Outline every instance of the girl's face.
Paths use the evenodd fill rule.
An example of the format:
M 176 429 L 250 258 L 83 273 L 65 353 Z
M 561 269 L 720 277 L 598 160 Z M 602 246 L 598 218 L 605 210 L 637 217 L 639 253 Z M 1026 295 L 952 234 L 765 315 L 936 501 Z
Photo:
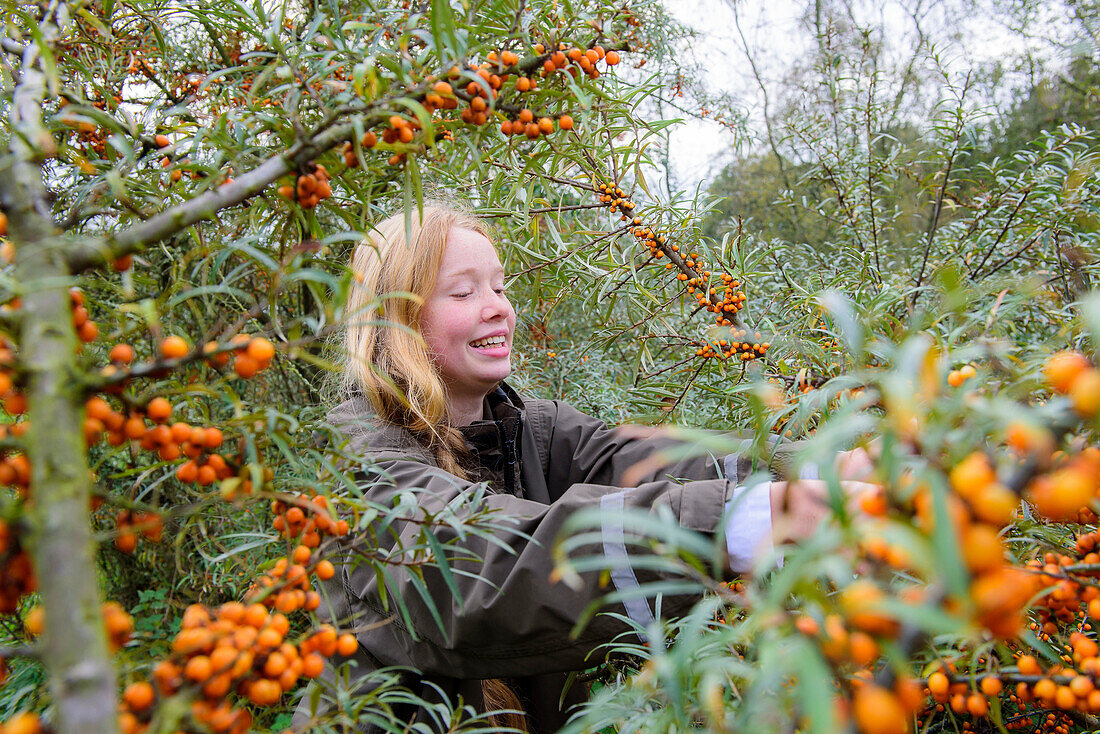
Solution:
M 427 297 L 421 309 L 420 328 L 433 360 L 447 385 L 451 398 L 481 398 L 509 375 L 512 338 L 515 326 L 515 312 L 504 292 L 504 272 L 494 247 L 486 237 L 472 230 L 457 227 L 448 234 L 434 290 Z

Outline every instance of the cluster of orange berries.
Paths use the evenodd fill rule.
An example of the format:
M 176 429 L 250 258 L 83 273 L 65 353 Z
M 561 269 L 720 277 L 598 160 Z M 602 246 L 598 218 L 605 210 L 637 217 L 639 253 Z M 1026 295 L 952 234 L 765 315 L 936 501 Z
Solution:
M 743 308 L 746 297 L 743 291 L 737 290 L 740 286 L 740 282 L 727 273 L 717 274 L 722 283 L 710 285 L 712 272 L 704 269 L 706 261 L 699 253 L 693 252 L 683 255 L 676 244 L 668 248 L 678 254 L 683 267 L 692 273 L 680 272 L 676 278 L 684 283 L 689 294 L 694 296 L 699 306 L 716 315 L 716 323 L 720 326 L 731 326 L 733 322 L 728 317 L 734 315 Z M 666 263 L 666 269 L 672 269 L 673 263 Z
M 264 337 L 255 337 L 244 334 L 238 334 L 231 339 L 227 347 L 215 341 L 208 341 L 204 346 L 202 352 L 209 365 L 224 369 L 232 360 L 234 372 L 240 377 L 247 379 L 268 367 L 275 354 L 274 344 Z M 171 335 L 164 338 L 158 346 L 159 356 L 166 360 L 178 360 L 187 357 L 192 350 L 183 336 Z M 112 357 L 112 361 L 119 361 Z
M 14 488 L 21 497 L 26 498 L 29 492 L 31 466 L 29 460 L 25 454 L 19 451 L 5 451 L 0 457 L 0 486 Z M 28 421 L 25 420 L 0 426 L 0 438 L 10 437 L 17 438 L 24 435 L 29 426 Z
M 163 539 L 163 521 L 160 515 L 155 512 L 132 511 L 128 509 L 124 509 L 115 514 L 116 532 L 114 544 L 119 551 L 128 554 L 133 552 L 136 548 L 139 535 L 151 542 L 158 543 Z
M 319 607 L 321 599 L 318 593 L 312 588 L 309 578 L 310 573 L 316 574 L 321 581 L 331 579 L 335 572 L 335 566 L 326 559 L 315 559 L 311 549 L 303 543 L 295 548 L 288 557 L 280 558 L 270 570 L 257 578 L 245 600 L 260 603 L 279 612 L 288 613 L 300 610 L 313 611 Z
M 29 554 L 22 546 L 18 527 L 0 519 L 0 613 L 13 613 L 17 611 L 21 600 L 24 596 L 37 590 L 37 580 Z
M 1081 519 L 1082 510 L 1091 513 L 1090 505 L 1100 492 L 1100 447 L 1087 447 L 1075 454 L 1059 452 L 1051 457 L 1051 465 L 1048 471 L 1034 477 L 1027 486 L 1025 496 L 1034 506 L 1038 513 L 1052 520 L 1073 522 Z
M 561 41 L 557 50 L 550 52 L 543 62 L 542 67 L 542 73 L 543 77 L 550 76 L 560 70 L 564 70 L 575 78 L 581 73 L 586 74 L 589 78 L 594 80 L 600 76 L 600 72 L 596 65 L 601 59 L 608 67 L 617 65 L 620 61 L 620 56 L 615 50 L 605 51 L 602 46 L 596 45 L 589 49 L 573 48 Z M 534 45 L 533 49 L 536 54 L 541 55 L 548 53 L 546 48 L 542 43 Z
M 949 472 L 949 483 L 954 493 L 948 496 L 948 509 L 958 536 L 958 545 L 971 576 L 969 595 L 974 607 L 975 620 L 999 639 L 1008 639 L 1018 634 L 1023 625 L 1027 603 L 1042 584 L 1041 579 L 1007 563 L 1000 530 L 1015 517 L 1019 499 L 1015 493 L 998 480 L 996 469 L 984 452 L 974 452 L 966 457 Z M 934 526 L 934 509 L 930 491 L 926 490 L 917 494 L 918 515 L 923 528 L 930 532 Z
M 750 361 L 764 356 L 771 343 L 761 341 L 761 334 L 757 331 L 753 336 L 754 342 L 746 341 L 749 335 L 747 331 L 742 329 L 731 330 L 730 339 L 717 339 L 702 345 L 696 349 L 696 357 L 727 359 L 736 357 L 742 361 Z
M 1046 553 L 1042 559 L 1031 559 L 1025 566 L 1034 573 L 1050 580 L 1054 584 L 1044 596 L 1036 601 L 1034 606 L 1037 613 L 1036 629 L 1038 633 L 1049 638 L 1059 633 L 1059 626 L 1077 622 L 1078 618 L 1085 614 L 1094 619 L 1093 612 L 1100 612 L 1100 588 L 1093 585 L 1100 573 L 1069 568 L 1079 563 L 1094 565 L 1100 562 L 1100 555 L 1092 549 L 1079 558 L 1052 552 Z M 1095 548 L 1096 534 L 1087 534 L 1078 539 L 1078 549 L 1084 544 Z M 1100 669 L 1091 672 L 1100 673 Z
M 273 528 L 288 539 L 300 539 L 300 543 L 307 548 L 316 548 L 320 545 L 323 534 L 341 538 L 349 534 L 350 528 L 346 520 L 335 520 L 329 511 L 327 498 L 322 495 L 299 494 L 285 499 L 277 499 L 272 502 Z
M 804 614 L 795 619 L 795 628 L 802 634 L 816 641 L 825 657 L 836 666 L 852 666 L 855 672 L 848 678 L 852 689 L 851 701 L 845 698 L 838 699 L 839 712 L 845 718 L 851 717 L 861 734 L 895 734 L 908 731 L 913 717 L 923 706 L 926 698 L 918 681 L 906 675 L 896 676 L 891 690 L 873 682 L 872 670 L 880 655 L 879 637 L 895 637 L 899 628 L 898 621 L 880 609 L 885 594 L 870 581 L 858 581 L 840 593 L 840 606 L 843 614 L 827 614 L 820 623 L 812 616 Z
M 1034 703 L 1040 708 L 1087 713 L 1100 713 L 1100 689 L 1096 688 L 1097 676 L 1100 672 L 1100 646 L 1084 632 L 1075 632 L 1070 635 L 1068 653 L 1062 656 L 1063 664 L 1056 664 L 1044 670 L 1035 656 L 1021 654 L 1016 661 L 1017 674 L 1024 679 L 1016 683 L 1014 691 L 1017 701 L 1023 705 Z
M 291 625 L 284 614 L 270 612 L 264 605 L 229 602 L 212 611 L 201 605 L 192 605 L 185 611 L 180 631 L 173 640 L 171 657 L 159 662 L 153 669 L 152 682 L 140 680 L 130 683 L 123 693 L 119 723 L 122 734 L 140 734 L 147 730 L 158 698 L 172 696 L 188 688 L 197 695 L 190 708 L 190 720 L 182 724 L 184 732 L 206 731 L 244 733 L 251 727 L 252 716 L 248 709 L 234 706 L 227 698 L 233 691 L 255 706 L 270 706 L 279 702 L 284 692 L 293 689 L 301 677 L 316 678 L 324 670 L 324 658 L 337 654 L 351 655 L 359 645 L 352 634 L 338 635 L 331 626 L 323 626 L 297 645 L 285 639 Z
M 543 135 L 551 135 L 555 130 L 555 124 L 553 119 L 545 116 L 541 117 L 536 121 L 531 110 L 524 108 L 518 114 L 515 120 L 506 120 L 501 123 L 500 129 L 503 135 L 524 135 L 529 139 L 536 139 Z M 571 115 L 562 115 L 558 120 L 558 127 L 562 130 L 571 130 L 574 124 Z
M 167 400 L 162 397 L 153 398 L 143 411 L 133 410 L 127 419 L 102 397 L 96 396 L 86 401 L 85 436 L 89 445 L 94 445 L 106 432 L 108 443 L 117 446 L 128 440 L 136 441 L 143 450 L 156 452 L 162 461 L 174 461 L 183 456 L 188 458 L 176 469 L 176 477 L 182 482 L 206 486 L 233 476 L 236 470 L 227 457 L 215 452 L 224 442 L 224 435 L 220 428 L 193 426 L 180 420 L 168 425 L 172 409 Z M 239 493 L 250 494 L 253 490 L 252 480 L 247 477 L 233 487 L 226 499 L 231 499 Z M 130 543 L 120 535 L 115 541 L 129 547 Z M 151 427 L 145 423 L 146 416 L 156 424 Z
M 54 119 L 60 124 L 75 131 L 77 141 L 84 153 L 92 152 L 95 158 L 105 159 L 107 150 L 107 134 L 91 121 L 78 119 L 71 111 L 65 109 L 69 103 L 63 98 L 61 107 Z M 104 110 L 105 104 L 101 107 L 102 102 L 93 102 L 93 106 Z
M 78 337 L 83 342 L 88 343 L 93 341 L 97 338 L 99 331 L 97 324 L 91 319 L 85 306 L 85 301 L 83 292 L 73 287 L 70 291 L 70 298 L 72 310 L 72 322 Z
M 1043 368 L 1044 376 L 1048 384 L 1056 393 L 1067 395 L 1078 413 L 1087 418 L 1095 417 L 1100 411 L 1100 370 L 1094 367 L 1084 355 L 1076 351 L 1062 351 L 1051 356 Z
M 629 222 L 630 231 L 637 241 L 648 250 L 652 259 L 666 259 L 665 270 L 679 269 L 676 278 L 684 284 L 689 295 L 693 296 L 699 306 L 716 315 L 716 321 L 719 326 L 733 326 L 731 318 L 744 307 L 746 296 L 740 289 L 741 283 L 728 273 L 714 273 L 705 269 L 706 261 L 698 252 L 682 253 L 678 244 L 668 244 L 665 235 L 656 233 L 644 225 L 642 217 L 634 215 L 635 204 L 619 186 L 599 182 L 596 189 L 600 203 L 606 205 L 612 213 L 619 213 L 622 221 Z M 771 343 L 760 342 L 759 332 L 755 336 L 756 341 L 751 343 L 744 340 L 748 333 L 739 329 L 728 338 L 697 345 L 695 354 L 700 357 L 728 359 L 735 356 L 744 362 L 763 356 Z
M 987 718 L 990 708 L 990 700 L 1000 696 L 1004 690 L 1004 684 L 1000 676 L 992 675 L 982 676 L 975 690 L 967 681 L 956 676 L 953 663 L 946 666 L 942 666 L 930 673 L 927 679 L 926 689 L 933 702 L 942 705 L 949 705 L 954 713 L 979 718 Z
M 296 180 L 296 186 L 285 185 L 278 187 L 278 193 L 285 198 L 294 200 L 295 198 L 300 206 L 305 209 L 312 209 L 322 200 L 332 196 L 332 190 L 329 183 L 330 177 L 328 171 L 323 165 L 315 163 L 307 164 L 308 171 L 299 175 Z
M 951 370 L 948 376 L 948 384 L 952 387 L 958 387 L 977 375 L 976 368 L 972 365 L 968 364 L 958 369 Z
M 612 213 L 619 213 L 622 221 L 627 221 L 631 219 L 635 205 L 621 188 L 609 184 L 599 183 L 597 187 L 599 201 L 607 206 Z M 664 235 L 656 236 L 649 230 L 639 226 L 643 224 L 640 218 L 634 218 L 633 225 L 637 228 L 631 232 L 643 244 L 649 248 L 654 257 L 662 257 L 664 253 L 659 250 L 659 245 L 663 245 L 665 241 Z

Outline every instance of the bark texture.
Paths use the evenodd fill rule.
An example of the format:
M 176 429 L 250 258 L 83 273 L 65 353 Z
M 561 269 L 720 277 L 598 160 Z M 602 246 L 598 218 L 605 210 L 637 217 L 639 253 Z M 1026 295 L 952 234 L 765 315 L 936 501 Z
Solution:
M 104 631 L 97 581 L 94 544 L 89 521 L 90 476 L 82 434 L 83 390 L 77 372 L 77 341 L 72 324 L 66 256 L 67 244 L 54 225 L 42 172 L 40 145 L 46 135 L 41 112 L 48 82 L 36 42 L 25 47 L 13 95 L 8 170 L 0 173 L 0 203 L 8 216 L 11 239 L 16 249 L 16 280 L 22 289 L 23 307 L 18 345 L 31 426 L 25 435 L 26 451 L 31 464 L 31 490 L 26 506 L 30 529 L 29 543 L 35 564 L 45 616 L 45 632 L 39 643 L 41 658 L 49 675 L 56 733 L 117 732 L 116 678 Z M 43 44 L 55 38 L 65 19 L 65 3 L 51 5 L 41 26 Z

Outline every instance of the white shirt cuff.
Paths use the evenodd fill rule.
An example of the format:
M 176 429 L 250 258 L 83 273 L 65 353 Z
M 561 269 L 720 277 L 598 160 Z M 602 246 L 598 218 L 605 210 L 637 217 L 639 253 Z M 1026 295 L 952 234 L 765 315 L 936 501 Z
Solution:
M 764 555 L 771 556 L 774 551 L 772 540 L 770 481 L 764 481 L 748 487 L 739 485 L 733 489 L 731 499 L 726 503 L 725 510 L 727 521 L 725 531 L 730 569 L 737 573 L 747 573 L 752 570 L 754 560 Z

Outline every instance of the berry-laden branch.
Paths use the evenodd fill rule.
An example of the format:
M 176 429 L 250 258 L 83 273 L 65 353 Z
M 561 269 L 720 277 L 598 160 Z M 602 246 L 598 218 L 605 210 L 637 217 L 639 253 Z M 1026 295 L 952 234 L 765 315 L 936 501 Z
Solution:
M 1003 718 L 1015 710 L 1018 723 L 1035 712 L 1056 711 L 1058 719 L 1096 728 L 1100 711 L 1100 649 L 1091 626 L 1100 618 L 1100 540 L 1094 508 L 1100 496 L 1100 448 L 1072 443 L 1059 452 L 1069 434 L 1100 415 L 1100 371 L 1078 352 L 1059 352 L 1047 360 L 1043 377 L 1059 401 L 1042 426 L 1011 422 L 1005 433 L 1003 451 L 974 451 L 946 471 L 946 494 L 937 498 L 929 485 L 903 473 L 897 484 L 864 494 L 859 503 L 866 516 L 910 524 L 931 541 L 938 523 L 947 520 L 965 568 L 965 595 L 950 596 L 939 586 L 922 586 L 920 564 L 886 539 L 887 525 L 873 522 L 861 530 L 861 560 L 891 576 L 896 571 L 909 581 L 889 592 L 911 605 L 925 605 L 944 615 L 961 615 L 987 639 L 999 641 L 1012 655 L 1014 664 L 969 656 L 962 648 L 958 659 L 945 661 L 929 672 L 921 694 L 912 680 L 892 665 L 876 665 L 887 643 L 895 660 L 910 660 L 931 638 L 914 616 L 903 622 L 888 608 L 886 592 L 868 577 L 857 580 L 835 594 L 835 610 L 795 618 L 795 629 L 813 640 L 846 683 L 854 722 L 860 732 L 907 731 L 913 715 L 921 728 L 933 714 L 947 706 L 956 715 L 980 721 L 989 717 L 995 700 Z M 1020 498 L 1027 499 L 1036 522 L 1087 524 L 1069 552 L 1049 552 L 1018 565 L 1011 562 L 1003 530 L 1017 521 Z M 1055 664 L 1043 664 L 1015 641 L 1026 625 L 1062 659 Z M 1070 630 L 1067 646 L 1063 652 L 1055 638 Z
M 601 183 L 596 185 L 599 201 L 614 214 L 618 214 L 638 243 L 648 251 L 650 258 L 647 262 L 659 262 L 665 259 L 664 270 L 677 270 L 676 279 L 684 285 L 688 294 L 693 296 L 700 308 L 714 314 L 717 326 L 740 327 L 741 323 L 738 313 L 745 307 L 746 295 L 740 290 L 741 282 L 727 272 L 715 272 L 705 269 L 706 261 L 698 252 L 683 253 L 679 245 L 670 242 L 666 236 L 645 225 L 643 217 L 635 215 L 636 204 L 619 185 Z M 708 342 L 694 342 L 696 357 L 724 360 L 734 358 L 744 362 L 763 357 L 770 346 L 770 342 L 762 342 L 759 331 L 751 335 L 743 328 L 731 328 L 729 338 L 715 339 Z
M 350 169 L 359 163 L 351 139 L 355 125 L 337 120 L 358 115 L 367 130 L 359 144 L 370 149 L 379 143 L 373 128 L 382 127 L 382 142 L 394 149 L 389 164 L 401 165 L 409 153 L 424 149 L 416 140 L 422 124 L 414 115 L 392 114 L 396 110 L 405 110 L 408 99 L 417 102 L 429 113 L 456 109 L 465 102 L 459 118 L 467 125 L 480 126 L 486 124 L 493 109 L 516 116 L 506 131 L 533 139 L 554 132 L 554 117 L 560 129 L 573 129 L 573 117 L 567 114 L 541 116 L 536 120 L 531 110 L 497 103 L 498 95 L 514 74 L 519 75 L 508 91 L 517 95 L 535 91 L 537 85 L 525 75 L 541 67 L 544 77 L 559 71 L 577 76 L 583 71 L 593 81 L 601 75 L 594 65 L 601 60 L 609 66 L 619 63 L 619 53 L 596 46 L 587 50 L 562 46 L 557 52 L 546 53 L 538 43 L 535 56 L 522 61 L 510 50 L 464 72 L 456 65 L 446 75 L 453 81 L 468 76 L 465 91 L 455 91 L 450 82 L 427 80 L 366 103 L 345 107 L 330 116 L 312 132 L 252 170 L 108 238 L 67 243 L 64 253 L 71 272 L 76 274 L 137 252 L 196 223 L 212 218 L 217 212 L 260 194 L 269 184 L 293 172 L 300 178 L 297 186 L 279 192 L 306 208 L 311 208 L 331 194 L 327 171 L 318 177 L 315 158 L 343 143 L 345 161 Z M 157 139 L 157 148 L 166 148 L 170 141 Z M 178 169 L 172 172 L 173 181 L 180 180 Z

